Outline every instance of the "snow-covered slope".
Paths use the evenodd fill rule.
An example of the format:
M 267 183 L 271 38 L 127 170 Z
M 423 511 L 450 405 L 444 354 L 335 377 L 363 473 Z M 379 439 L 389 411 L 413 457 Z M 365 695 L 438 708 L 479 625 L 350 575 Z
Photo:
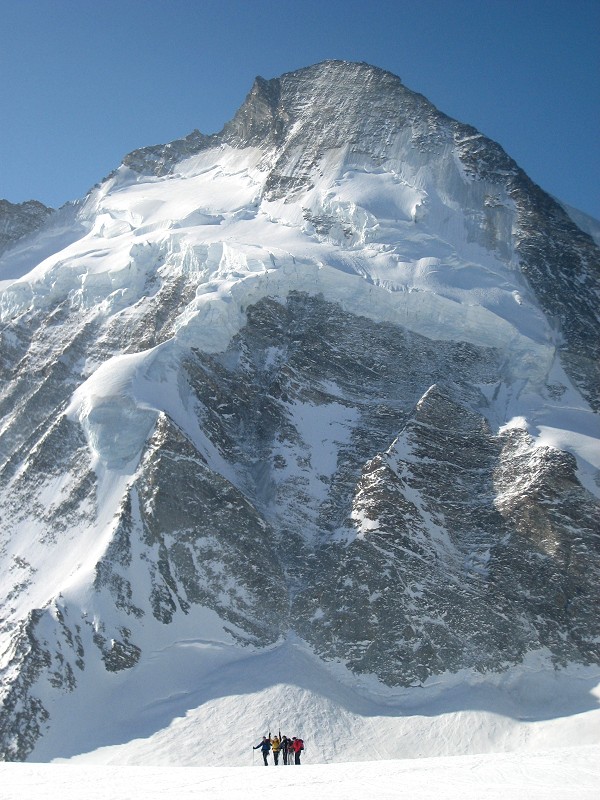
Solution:
M 61 209 L 36 237 L 18 242 L 0 258 L 1 375 L 0 476 L 3 707 L 0 734 L 4 759 L 49 759 L 143 738 L 160 751 L 161 731 L 186 712 L 198 727 L 211 723 L 215 699 L 231 690 L 226 719 L 243 718 L 247 704 L 274 706 L 286 695 L 314 734 L 325 723 L 313 693 L 343 671 L 345 703 L 363 719 L 376 715 L 360 675 L 386 696 L 383 727 L 391 736 L 403 730 L 399 718 L 439 676 L 460 675 L 463 687 L 536 657 L 550 670 L 593 669 L 565 713 L 592 711 L 600 632 L 597 612 L 599 561 L 598 291 L 599 249 L 492 141 L 441 114 L 392 75 L 363 64 L 328 62 L 269 81 L 258 79 L 236 118 L 214 137 L 195 132 L 182 141 L 137 151 L 80 203 Z M 511 677 L 487 711 L 514 720 L 518 705 L 505 705 Z M 317 657 L 318 675 L 305 688 L 294 662 Z M 332 689 L 323 693 L 335 718 L 341 706 Z M 467 687 L 452 696 L 467 709 L 472 697 Z M 265 676 L 257 698 L 251 688 L 258 674 Z M 197 757 L 211 762 L 203 739 Z M 488 749 L 504 749 L 493 735 Z

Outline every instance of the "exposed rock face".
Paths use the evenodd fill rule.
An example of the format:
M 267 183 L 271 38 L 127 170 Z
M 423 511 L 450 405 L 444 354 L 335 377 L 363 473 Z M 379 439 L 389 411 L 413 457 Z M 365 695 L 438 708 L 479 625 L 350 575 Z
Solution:
M 52 725 L 53 712 L 74 692 L 86 692 L 90 673 L 115 681 L 150 664 L 163 646 L 190 633 L 251 653 L 297 634 L 325 660 L 336 659 L 391 686 L 416 684 L 444 671 L 500 671 L 543 648 L 553 664 L 599 663 L 600 513 L 598 479 L 580 451 L 546 445 L 535 432 L 577 411 L 575 433 L 591 441 L 590 410 L 571 382 L 593 404 L 598 398 L 598 249 L 501 149 L 473 129 L 449 119 L 390 74 L 366 65 L 328 62 L 269 81 L 258 78 L 244 105 L 219 135 L 194 134 L 168 145 L 139 149 L 82 205 L 69 249 L 48 257 L 43 277 L 25 275 L 0 294 L 0 461 L 1 579 L 7 590 L 0 614 L 2 690 L 0 750 L 4 759 L 24 759 Z
M 359 671 L 374 672 L 389 684 L 423 680 L 433 673 L 467 666 L 481 671 L 494 670 L 520 660 L 526 651 L 546 646 L 560 665 L 572 660 L 598 661 L 597 626 L 593 609 L 599 598 L 596 589 L 598 557 L 597 521 L 598 503 L 579 486 L 571 464 L 557 451 L 534 451 L 526 434 L 492 437 L 484 417 L 455 399 L 456 391 L 434 387 L 423 397 L 401 435 L 384 454 L 378 455 L 365 465 L 353 502 L 353 514 L 363 531 L 349 547 L 332 545 L 318 562 L 324 572 L 303 598 L 308 613 L 301 630 L 325 657 L 346 658 L 351 637 L 351 664 Z M 527 469 L 517 468 L 518 459 L 527 459 Z M 567 500 L 559 490 L 562 486 L 568 487 Z
M 0 200 L 0 253 L 12 246 L 18 240 L 41 227 L 53 212 L 52 208 L 47 207 L 38 201 L 32 200 L 17 204 L 13 204 L 6 200 Z

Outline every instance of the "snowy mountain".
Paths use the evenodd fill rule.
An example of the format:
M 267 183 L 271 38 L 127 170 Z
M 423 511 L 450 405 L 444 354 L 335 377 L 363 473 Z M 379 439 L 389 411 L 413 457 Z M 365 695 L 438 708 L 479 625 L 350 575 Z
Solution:
M 505 698 L 535 662 L 536 686 L 583 674 L 570 708 L 590 712 L 590 676 L 598 675 L 600 547 L 599 308 L 600 249 L 493 141 L 442 114 L 391 74 L 365 64 L 327 62 L 268 81 L 258 78 L 242 107 L 218 135 L 200 135 L 134 152 L 82 201 L 63 207 L 34 235 L 16 241 L 0 258 L 0 457 L 2 704 L 0 747 L 4 760 L 45 760 L 150 737 L 160 750 L 161 730 L 189 713 L 196 735 L 225 708 L 227 723 L 269 724 L 268 700 L 316 737 L 323 723 L 315 692 L 335 717 L 340 708 L 396 720 L 412 708 L 427 717 L 447 707 L 420 702 L 434 685 L 477 687 L 486 675 L 495 699 L 489 711 L 519 717 L 520 705 Z M 549 700 L 516 693 L 537 720 Z M 328 758 L 344 758 L 340 735 Z

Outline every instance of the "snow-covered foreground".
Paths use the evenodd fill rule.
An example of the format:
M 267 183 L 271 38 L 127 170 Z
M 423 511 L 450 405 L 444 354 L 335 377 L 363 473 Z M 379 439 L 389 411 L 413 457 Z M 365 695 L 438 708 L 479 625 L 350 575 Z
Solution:
M 522 665 L 498 674 L 464 672 L 437 676 L 416 687 L 387 687 L 371 676 L 356 676 L 340 664 L 320 661 L 301 640 L 288 641 L 267 650 L 251 652 L 218 641 L 214 640 L 179 639 L 168 646 L 159 647 L 145 665 L 113 675 L 108 683 L 85 671 L 81 695 L 67 694 L 59 704 L 48 701 L 52 722 L 51 732 L 40 739 L 29 760 L 37 763 L 68 759 L 78 762 L 120 766 L 251 766 L 254 745 L 269 731 L 304 739 L 307 764 L 469 755 L 505 752 L 533 753 L 555 748 L 592 745 L 600 742 L 600 675 L 598 668 L 573 665 L 567 670 L 552 670 L 544 653 L 531 654 Z
M 554 672 L 542 654 L 532 655 L 523 664 L 504 673 L 446 675 L 412 688 L 387 688 L 372 678 L 352 675 L 340 665 L 320 663 L 299 640 L 241 658 L 213 654 L 213 669 L 202 674 L 201 664 L 206 662 L 208 644 L 188 641 L 155 656 L 169 659 L 170 686 L 161 686 L 150 674 L 122 684 L 112 703 L 99 695 L 92 708 L 65 707 L 66 717 L 54 719 L 53 735 L 41 741 L 31 760 L 52 760 L 56 763 L 0 764 L 1 800 L 45 800 L 148 799 L 169 795 L 175 800 L 201 796 L 212 798 L 260 797 L 313 798 L 444 798 L 465 800 L 487 798 L 597 798 L 600 781 L 600 675 L 597 669 L 578 666 Z M 302 736 L 306 743 L 302 767 L 263 768 L 261 755 L 251 748 L 269 731 Z M 276 677 L 287 673 L 287 683 Z
M 121 800 L 150 800 L 167 797 L 177 800 L 200 797 L 215 798 L 261 798 L 277 796 L 292 800 L 325 797 L 329 800 L 350 800 L 374 796 L 379 800 L 404 797 L 414 800 L 429 798 L 452 800 L 489 800 L 519 798 L 530 800 L 550 800 L 554 798 L 597 799 L 600 785 L 600 745 L 580 748 L 568 748 L 524 755 L 513 753 L 320 765 L 304 765 L 299 768 L 280 767 L 276 770 L 250 767 L 234 768 L 104 767 L 87 765 L 0 764 L 1 797 L 5 800 L 102 800 L 109 798 Z

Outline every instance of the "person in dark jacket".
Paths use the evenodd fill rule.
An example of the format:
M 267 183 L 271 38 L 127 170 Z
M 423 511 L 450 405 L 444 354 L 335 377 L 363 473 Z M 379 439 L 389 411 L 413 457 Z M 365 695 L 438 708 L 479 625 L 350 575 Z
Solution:
M 252 748 L 255 750 L 260 748 L 262 753 L 265 766 L 268 766 L 268 754 L 271 748 L 271 743 L 268 737 L 263 737 L 262 741 L 258 745 Z
M 283 758 L 283 764 L 286 765 L 288 764 L 288 749 L 290 742 L 287 737 L 287 736 L 283 735 L 281 741 L 281 751 Z

